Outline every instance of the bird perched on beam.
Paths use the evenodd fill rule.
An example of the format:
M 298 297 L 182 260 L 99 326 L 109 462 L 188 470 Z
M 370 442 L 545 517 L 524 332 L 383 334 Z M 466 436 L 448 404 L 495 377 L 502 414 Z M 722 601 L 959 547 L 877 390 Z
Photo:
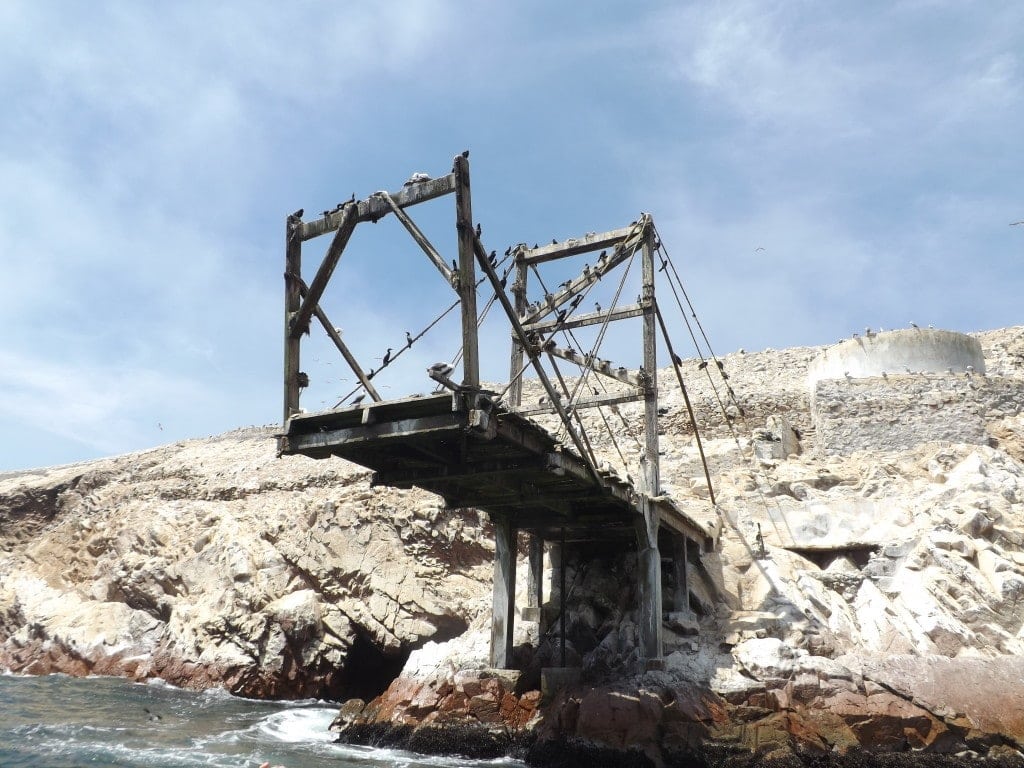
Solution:
M 408 186 L 432 180 L 430 175 L 420 172 L 414 172 L 404 184 L 403 186 Z
M 365 397 L 365 393 L 361 393 L 355 397 L 350 401 L 350 405 L 353 406 L 359 405 Z
M 382 362 L 382 366 L 386 366 L 390 363 L 392 352 L 392 348 L 388 347 L 386 352 L 383 358 Z
M 445 362 L 437 362 L 428 368 L 428 374 L 435 374 L 443 376 L 448 376 L 454 370 L 453 366 Z

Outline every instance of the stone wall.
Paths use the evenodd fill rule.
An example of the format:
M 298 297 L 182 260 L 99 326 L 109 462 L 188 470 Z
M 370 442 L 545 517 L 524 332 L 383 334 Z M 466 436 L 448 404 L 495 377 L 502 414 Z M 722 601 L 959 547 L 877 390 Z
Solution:
M 906 374 L 865 378 L 822 379 L 815 382 L 812 397 L 812 415 L 816 429 L 817 449 L 825 454 L 845 455 L 861 450 L 904 450 L 929 441 L 941 441 L 988 444 L 990 437 L 985 424 L 1024 413 L 1024 387 L 1019 377 L 990 377 L 974 374 Z

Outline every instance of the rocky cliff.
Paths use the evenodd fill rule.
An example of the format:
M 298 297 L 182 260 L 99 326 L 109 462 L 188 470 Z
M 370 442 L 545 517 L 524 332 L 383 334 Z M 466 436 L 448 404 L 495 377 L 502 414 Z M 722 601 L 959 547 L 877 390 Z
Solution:
M 541 695 L 540 669 L 556 665 L 555 600 L 533 622 L 518 620 L 518 671 L 486 669 L 492 547 L 486 521 L 473 510 L 443 510 L 440 500 L 422 492 L 371 488 L 367 473 L 340 460 L 276 459 L 270 429 L 250 429 L 87 464 L 0 475 L 0 666 L 27 672 L 113 673 L 197 687 L 217 685 L 251 696 L 317 696 L 351 699 L 337 722 L 344 739 L 401 743 L 425 751 L 473 751 L 482 755 L 517 749 L 538 764 L 627 752 L 640 764 L 853 752 L 910 750 L 993 757 L 1018 755 L 1024 736 L 1024 327 L 980 333 L 987 373 L 921 373 L 807 383 L 807 370 L 820 348 L 730 354 L 721 360 L 729 379 L 684 361 L 719 505 L 712 507 L 688 416 L 671 375 L 662 375 L 662 484 L 692 517 L 722 526 L 719 547 L 690 564 L 688 611 L 666 611 L 666 658 L 652 669 L 638 657 L 630 553 L 568 552 L 568 658 L 580 677 Z M 635 458 L 639 413 L 622 405 L 614 417 L 619 444 L 596 437 L 603 456 Z M 591 434 L 603 433 L 598 414 L 590 414 Z

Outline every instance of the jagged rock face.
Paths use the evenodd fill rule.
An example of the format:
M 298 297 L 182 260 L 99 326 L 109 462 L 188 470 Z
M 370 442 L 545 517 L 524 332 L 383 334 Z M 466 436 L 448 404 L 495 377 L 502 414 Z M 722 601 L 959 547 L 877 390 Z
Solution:
M 493 551 L 485 523 L 477 512 L 442 513 L 437 499 L 427 494 L 369 487 L 368 473 L 339 460 L 314 461 L 300 457 L 276 458 L 270 429 L 249 429 L 208 440 L 190 441 L 142 453 L 73 466 L 0 476 L 0 545 L 0 667 L 37 672 L 105 673 L 162 677 L 189 688 L 222 685 L 249 696 L 339 696 L 374 693 L 398 671 L 408 652 L 428 640 L 458 635 L 482 609 Z
M 984 706 L 990 685 L 1002 681 L 1001 699 L 1017 701 L 1024 688 L 1024 601 L 1024 418 L 1011 397 L 983 410 L 986 444 L 928 442 L 901 451 L 878 447 L 830 456 L 818 455 L 805 375 L 817 349 L 727 355 L 723 360 L 738 401 L 722 408 L 695 360 L 684 363 L 719 504 L 713 509 L 681 393 L 662 375 L 662 486 L 693 519 L 722 522 L 720 547 L 689 564 L 689 612 L 672 610 L 672 575 L 666 572 L 665 670 L 644 672 L 637 646 L 630 552 L 590 568 L 570 558 L 567 659 L 582 667 L 583 683 L 542 703 L 536 693 L 539 668 L 558 661 L 550 630 L 559 606 L 551 600 L 542 612 L 544 627 L 517 620 L 516 659 L 524 672 L 513 680 L 486 672 L 492 549 L 489 527 L 475 511 L 442 511 L 440 500 L 423 492 L 371 488 L 368 474 L 340 460 L 275 459 L 269 430 L 248 430 L 82 465 L 0 476 L 0 666 L 21 670 L 159 676 L 186 686 L 222 685 L 249 696 L 357 696 L 371 703 L 348 708 L 346 732 L 429 750 L 467 727 L 487 744 L 481 755 L 517 745 L 544 761 L 559 742 L 582 751 L 636 749 L 657 765 L 705 744 L 728 753 L 912 748 L 997 755 L 1024 745 L 1024 732 L 1012 709 Z M 1016 376 L 1024 389 L 1024 327 L 980 335 L 989 374 L 1008 392 Z M 583 415 L 600 459 L 636 458 L 641 441 L 639 406 L 623 405 L 613 415 L 618 445 L 603 435 L 599 414 Z M 374 698 L 411 653 L 405 671 L 380 698 Z

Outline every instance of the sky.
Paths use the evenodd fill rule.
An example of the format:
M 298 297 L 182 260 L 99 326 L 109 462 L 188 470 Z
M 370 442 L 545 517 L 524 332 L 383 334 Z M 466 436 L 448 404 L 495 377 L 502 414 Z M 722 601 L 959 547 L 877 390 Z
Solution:
M 0 5 L 0 322 L 0 471 L 70 462 L 281 420 L 285 215 L 301 207 L 309 221 L 342 200 L 399 188 L 414 171 L 443 176 L 457 153 L 470 149 L 473 212 L 489 249 L 618 228 L 649 211 L 716 353 L 832 343 L 866 327 L 904 328 L 912 321 L 965 332 L 1019 324 L 1024 278 L 1024 208 L 1021 127 L 1024 123 L 1024 4 L 1008 0 L 869 2 L 748 0 L 586 3 L 412 0 L 397 3 L 273 2 L 85 3 L 7 0 Z M 366 366 L 445 309 L 454 296 L 392 218 L 358 227 L 322 303 Z M 379 378 L 385 398 L 426 389 L 424 367 L 455 353 L 458 321 L 453 313 Z M 302 406 L 317 411 L 350 392 L 340 360 L 316 328 L 303 346 L 303 367 L 314 381 Z M 483 376 L 494 381 L 508 377 L 507 326 L 495 306 L 482 333 Z M 455 254 L 451 197 L 409 209 L 445 257 Z M 639 342 L 626 330 L 607 342 L 615 361 L 639 365 Z M 321 237 L 304 245 L 303 272 L 310 279 L 330 239 Z M 678 351 L 690 356 L 685 328 L 673 321 Z

